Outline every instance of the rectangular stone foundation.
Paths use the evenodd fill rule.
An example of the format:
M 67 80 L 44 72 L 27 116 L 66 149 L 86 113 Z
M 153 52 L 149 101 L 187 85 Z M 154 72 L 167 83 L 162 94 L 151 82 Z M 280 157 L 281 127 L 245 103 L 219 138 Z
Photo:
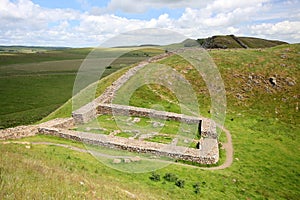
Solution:
M 75 121 L 75 123 L 80 124 L 86 123 L 94 119 L 99 115 L 103 114 L 114 115 L 132 116 L 143 117 L 148 117 L 167 120 L 171 120 L 183 122 L 189 124 L 201 124 L 201 135 L 207 138 L 217 138 L 216 129 L 216 124 L 212 120 L 205 118 L 196 117 L 180 114 L 162 111 L 158 111 L 156 110 L 137 107 L 120 105 L 114 104 L 97 104 L 92 102 L 88 104 L 73 112 L 72 115 Z
M 133 152 L 142 153 L 149 153 L 158 156 L 165 156 L 170 157 L 176 159 L 188 161 L 203 164 L 215 164 L 218 162 L 219 156 L 218 142 L 214 139 L 205 139 L 204 145 L 201 150 L 197 149 L 189 148 L 178 146 L 172 146 L 164 144 L 142 141 L 131 139 L 98 134 L 65 130 L 60 130 L 55 128 L 39 127 L 39 133 L 44 134 L 51 135 L 73 140 L 80 141 L 84 143 L 93 145 L 97 145 L 113 149 L 125 150 Z

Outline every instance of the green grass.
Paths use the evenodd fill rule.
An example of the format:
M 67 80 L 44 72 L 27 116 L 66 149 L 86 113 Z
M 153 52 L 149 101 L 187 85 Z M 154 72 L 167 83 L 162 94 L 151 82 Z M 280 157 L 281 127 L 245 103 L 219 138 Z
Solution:
M 120 137 L 129 138 L 135 136 L 135 134 L 133 133 L 126 132 L 122 132 L 115 135 L 118 137 Z
M 258 38 L 244 37 L 239 37 L 240 40 L 250 48 L 264 48 L 273 47 L 277 45 L 281 45 L 286 43 L 285 42 L 269 40 L 262 39 Z
M 161 143 L 166 144 L 170 144 L 172 142 L 173 138 L 169 136 L 156 135 L 156 136 L 146 139 L 145 140 L 147 141 Z
M 24 53 L 16 52 L 0 54 L 0 67 L 2 66 L 14 64 L 32 63 L 48 61 L 69 60 L 80 59 L 84 59 L 92 49 L 90 48 L 83 48 L 79 49 L 73 49 L 53 50 L 43 51 L 35 53 Z
M 83 60 L 92 49 L 62 49 L 60 50 L 38 49 L 40 53 L 21 53 L 24 51 L 17 48 L 17 50 L 9 54 L 5 53 L 0 53 L 0 83 L 1 87 L 0 92 L 0 128 L 5 128 L 25 124 L 31 124 L 40 120 L 49 115 L 46 119 L 52 119 L 51 116 L 58 117 L 66 117 L 72 112 L 72 105 L 71 101 L 66 101 L 72 97 L 73 85 L 79 68 Z M 146 48 L 140 50 L 130 51 L 117 59 L 106 69 L 102 77 L 105 77 L 117 71 L 121 71 L 114 76 L 119 77 L 120 74 L 126 72 L 119 69 L 128 69 L 128 66 L 146 59 L 151 56 L 159 54 L 163 50 Z M 106 87 L 111 84 L 113 79 L 109 80 L 105 79 L 102 83 L 97 94 L 99 96 L 99 90 L 103 92 Z M 109 52 L 126 51 L 123 49 L 112 49 L 108 50 L 102 49 L 100 53 L 109 55 Z M 53 114 L 51 114 L 54 110 L 61 108 Z
M 137 138 L 139 138 L 141 134 L 157 133 L 158 134 L 146 139 L 146 141 L 157 142 L 166 144 L 171 142 L 175 137 L 179 138 L 179 146 L 189 146 L 196 149 L 196 144 L 194 145 L 184 142 L 184 139 L 188 139 L 190 141 L 196 137 L 197 131 L 196 133 L 197 125 L 182 124 L 179 122 L 171 120 L 166 120 L 152 119 L 145 117 L 138 117 L 140 121 L 138 122 L 133 122 L 135 117 L 120 116 L 104 115 L 100 115 L 97 119 L 82 125 L 78 125 L 74 130 L 80 131 L 89 132 L 97 134 L 109 134 L 115 131 L 121 131 L 115 136 L 128 138 L 135 136 L 137 133 Z M 159 124 L 154 126 L 155 123 Z
M 24 124 L 28 124 L 33 123 L 48 115 L 66 101 L 72 96 L 72 89 L 75 76 L 73 75 L 45 75 L 43 76 L 32 76 L 10 77 L 4 77 L 0 78 L 0 85 L 2 86 L 0 89 L 0 127 L 4 128 Z
M 231 35 L 218 35 L 210 38 L 204 39 L 198 39 L 197 41 L 206 48 L 230 48 L 228 49 L 237 48 L 245 48 L 235 39 L 237 39 L 244 44 L 249 48 L 266 48 L 273 47 L 279 45 L 287 44 L 286 42 L 271 40 L 249 37 L 239 37 Z M 209 41 L 209 43 L 206 42 Z
M 167 173 L 172 173 L 177 175 L 179 179 L 185 180 L 185 188 L 179 188 L 173 183 L 161 181 L 155 182 L 150 180 L 151 173 L 133 174 L 120 172 L 103 165 L 88 154 L 75 152 L 60 147 L 37 145 L 30 149 L 26 149 L 23 145 L 12 144 L 6 145 L 0 145 L 1 160 L 0 165 L 1 172 L 0 187 L 0 199 L 18 199 L 26 197 L 30 199 L 50 198 L 69 199 L 74 198 L 107 199 L 105 198 L 124 199 L 128 198 L 123 190 L 126 190 L 136 195 L 140 199 L 296 199 L 300 196 L 299 187 L 300 178 L 299 173 L 300 159 L 299 154 L 300 112 L 296 110 L 300 88 L 299 80 L 300 74 L 299 58 L 300 46 L 296 45 L 285 45 L 262 50 L 214 50 L 209 52 L 219 69 L 225 84 L 227 99 L 227 117 L 224 125 L 231 132 L 234 150 L 234 161 L 231 167 L 223 170 L 209 171 L 174 164 L 156 171 L 162 177 Z M 185 75 L 187 79 L 194 82 L 198 92 L 198 100 L 203 103 L 200 110 L 204 115 L 209 116 L 210 102 L 204 82 L 192 70 Z M 179 69 L 188 68 L 188 63 L 183 63 L 178 57 L 174 56 L 161 61 Z M 70 144 L 70 141 L 44 136 L 39 136 L 21 140 L 49 141 Z M 148 105 L 158 100 L 164 105 L 168 102 L 161 96 L 173 97 L 165 91 L 160 95 L 148 98 L 149 100 L 154 99 Z M 279 87 L 272 87 L 268 80 L 272 76 L 276 76 Z M 200 183 L 200 193 L 196 194 L 193 187 L 194 183 Z M 287 77 L 295 80 L 296 84 L 292 86 L 288 85 L 286 81 Z M 224 151 L 220 151 L 221 160 L 225 160 Z M 132 102 L 138 101 L 147 105 L 147 101 L 133 99 Z M 137 91 L 136 96 L 142 97 L 142 91 Z M 72 145 L 79 146 L 83 144 L 72 142 Z M 86 184 L 82 187 L 79 182 L 83 180 Z M 154 95 L 149 91 L 144 91 L 149 95 Z M 224 133 L 220 137 L 224 142 Z
M 232 167 L 225 170 L 215 171 L 208 171 L 175 165 L 171 165 L 155 172 L 162 176 L 168 173 L 173 173 L 187 183 L 182 190 L 171 183 L 161 181 L 155 182 L 150 180 L 151 173 L 133 174 L 120 172 L 107 167 L 88 154 L 76 152 L 61 147 L 38 145 L 33 145 L 31 149 L 26 149 L 24 145 L 14 144 L 0 145 L 1 157 L 0 167 L 1 171 L 0 194 L 1 199 L 38 198 L 73 198 L 77 199 L 88 198 L 109 198 L 105 195 L 116 195 L 112 198 L 127 199 L 123 189 L 128 191 L 143 199 L 158 199 L 166 198 L 179 199 L 183 198 L 196 199 L 202 198 L 209 199 L 221 198 L 226 199 L 239 199 L 244 198 L 259 199 L 263 198 L 278 199 L 297 199 L 298 194 L 297 185 L 299 179 L 297 170 L 300 162 L 291 158 L 297 155 L 297 149 L 292 152 L 283 148 L 285 144 L 296 145 L 298 141 L 288 138 L 284 138 L 283 142 L 276 142 L 277 151 L 273 151 L 274 146 L 267 144 L 274 144 L 274 139 L 263 135 L 272 130 L 266 130 L 259 140 L 251 142 L 251 136 L 254 132 L 241 127 L 248 126 L 251 120 L 242 119 L 237 122 L 229 121 L 227 125 L 232 130 L 235 146 L 235 161 Z M 48 141 L 56 143 L 64 143 L 79 147 L 83 144 L 48 136 L 38 136 L 21 140 L 34 141 Z M 194 193 L 193 186 L 196 182 L 200 183 L 200 194 Z M 260 135 L 256 133 L 253 137 Z

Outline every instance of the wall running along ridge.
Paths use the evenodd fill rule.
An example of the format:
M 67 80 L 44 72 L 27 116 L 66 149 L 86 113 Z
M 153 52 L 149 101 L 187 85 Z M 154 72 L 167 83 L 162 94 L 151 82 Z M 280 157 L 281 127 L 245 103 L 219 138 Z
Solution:
M 187 123 L 192 124 L 199 124 L 202 120 L 201 127 L 201 136 L 217 139 L 216 124 L 211 120 L 206 118 L 192 117 L 174 113 L 157 111 L 155 110 L 121 105 L 111 104 L 113 98 L 118 89 L 120 89 L 131 77 L 135 75 L 137 71 L 141 69 L 150 63 L 157 62 L 175 54 L 172 52 L 167 52 L 151 58 L 138 64 L 138 65 L 130 69 L 105 90 L 103 94 L 91 102 L 85 105 L 72 113 L 72 117 L 74 118 L 76 124 L 83 124 L 88 122 L 94 119 L 98 116 L 102 114 L 109 114 L 130 116 L 149 117 L 155 117 L 161 119 L 169 119 L 173 120 Z
M 49 127 L 63 129 L 67 129 L 74 126 L 75 124 L 74 119 L 72 118 L 58 118 L 47 122 L 36 125 L 23 126 L 19 126 L 11 128 L 0 130 L 0 140 L 14 139 L 18 139 L 20 138 L 33 136 L 37 134 L 39 134 L 39 127 Z
M 56 119 L 38 125 L 22 126 L 1 130 L 0 131 L 0 139 L 14 139 L 24 137 L 33 136 L 37 134 L 46 134 L 83 142 L 88 144 L 104 146 L 110 148 L 130 151 L 140 153 L 149 153 L 154 155 L 171 157 L 177 159 L 194 162 L 202 164 L 216 164 L 219 159 L 219 151 L 216 128 L 215 122 L 207 118 L 193 117 L 175 113 L 168 112 L 122 105 L 110 104 L 116 91 L 138 71 L 149 63 L 161 60 L 173 54 L 174 53 L 165 53 L 147 60 L 134 67 L 129 70 L 109 87 L 105 91 L 100 97 L 80 108 L 72 113 L 72 118 L 64 119 Z M 66 130 L 72 128 L 76 124 L 86 123 L 102 114 L 133 116 L 157 118 L 159 119 L 180 121 L 181 122 L 191 124 L 201 124 L 201 134 L 202 136 L 201 149 L 188 148 L 169 144 L 163 144 L 124 138 L 113 136 Z
M 71 114 L 76 124 L 84 124 L 96 118 L 97 116 L 105 114 L 112 115 L 147 117 L 169 120 L 173 120 L 190 124 L 197 124 L 201 126 L 201 134 L 202 138 L 201 145 L 201 150 L 199 149 L 185 148 L 186 152 L 181 150 L 185 147 L 174 146 L 171 148 L 166 148 L 166 145 L 157 143 L 143 141 L 139 141 L 110 136 L 101 136 L 94 134 L 87 136 L 86 133 L 81 133 L 81 138 L 84 138 L 83 141 L 90 144 L 94 144 L 104 146 L 111 148 L 120 149 L 131 151 L 156 154 L 162 156 L 168 156 L 174 158 L 205 164 L 213 164 L 217 163 L 219 158 L 218 137 L 216 129 L 216 125 L 213 120 L 206 118 L 195 117 L 174 113 L 130 106 L 111 104 L 112 101 L 117 90 L 121 88 L 123 84 L 127 82 L 136 72 L 144 67 L 149 63 L 156 62 L 174 54 L 170 52 L 149 59 L 130 69 L 110 86 L 105 90 L 103 94 L 91 102 L 83 106 Z M 54 133 L 64 137 L 69 137 L 69 136 L 54 130 L 41 130 L 45 133 Z M 77 140 L 74 135 L 71 135 L 73 139 Z M 95 137 L 100 137 L 97 139 L 91 139 Z M 170 149 L 175 150 L 170 152 Z

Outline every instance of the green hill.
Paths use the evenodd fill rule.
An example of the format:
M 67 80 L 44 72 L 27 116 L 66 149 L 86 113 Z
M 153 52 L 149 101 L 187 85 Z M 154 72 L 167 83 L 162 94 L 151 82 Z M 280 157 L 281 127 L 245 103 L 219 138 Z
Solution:
M 87 153 L 74 151 L 60 146 L 41 144 L 32 144 L 30 149 L 23 144 L 0 144 L 0 199 L 20 199 L 24 198 L 33 199 L 123 199 L 297 199 L 300 195 L 298 187 L 300 181 L 299 172 L 300 161 L 299 152 L 300 114 L 299 110 L 300 44 L 286 44 L 270 48 L 258 49 L 232 49 L 228 50 L 214 49 L 208 52 L 218 67 L 225 85 L 227 102 L 227 117 L 224 125 L 230 132 L 232 136 L 234 152 L 234 162 L 230 167 L 223 170 L 210 171 L 188 166 L 183 166 L 175 163 L 163 169 L 159 169 L 154 173 L 130 174 L 117 171 L 106 166 Z M 190 81 L 197 95 L 200 105 L 201 115 L 210 116 L 210 102 L 209 93 L 203 80 L 189 64 L 179 56 L 174 55 L 159 62 L 174 68 Z M 149 107 L 159 104 L 169 111 L 179 112 L 175 96 L 168 90 L 151 83 L 140 88 L 131 96 L 130 105 Z M 77 147 L 84 148 L 83 144 L 49 136 L 37 136 L 29 138 L 25 138 L 20 141 L 61 143 Z M 123 68 L 99 81 L 96 97 L 98 96 L 115 80 L 128 70 L 131 66 Z M 72 110 L 72 105 L 70 99 L 67 103 L 43 120 L 59 117 L 70 117 Z M 171 173 L 186 182 L 183 188 L 178 187 L 172 182 L 166 181 L 163 177 Z M 250 46 L 254 41 L 248 38 L 240 38 L 243 43 Z M 224 133 L 220 135 L 220 143 L 225 141 Z M 153 181 L 153 175 L 161 177 L 159 181 Z M 224 160 L 224 151 L 221 149 L 221 160 Z M 231 46 L 239 46 L 237 41 Z M 230 42 L 232 37 L 226 37 Z
M 263 48 L 272 47 L 283 44 L 287 44 L 286 42 L 270 40 L 263 39 L 250 37 L 237 37 L 233 35 L 228 35 L 224 36 L 215 36 L 203 39 L 199 39 L 197 40 L 203 48 L 211 49 L 216 48 L 224 49 L 231 48 Z

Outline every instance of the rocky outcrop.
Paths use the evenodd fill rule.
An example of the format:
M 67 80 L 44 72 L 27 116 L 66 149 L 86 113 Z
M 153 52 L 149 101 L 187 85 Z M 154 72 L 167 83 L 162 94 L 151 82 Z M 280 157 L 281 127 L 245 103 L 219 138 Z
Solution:
M 233 35 L 228 35 L 235 40 L 240 46 L 246 49 L 249 48 L 246 44 L 245 44 L 237 37 Z

